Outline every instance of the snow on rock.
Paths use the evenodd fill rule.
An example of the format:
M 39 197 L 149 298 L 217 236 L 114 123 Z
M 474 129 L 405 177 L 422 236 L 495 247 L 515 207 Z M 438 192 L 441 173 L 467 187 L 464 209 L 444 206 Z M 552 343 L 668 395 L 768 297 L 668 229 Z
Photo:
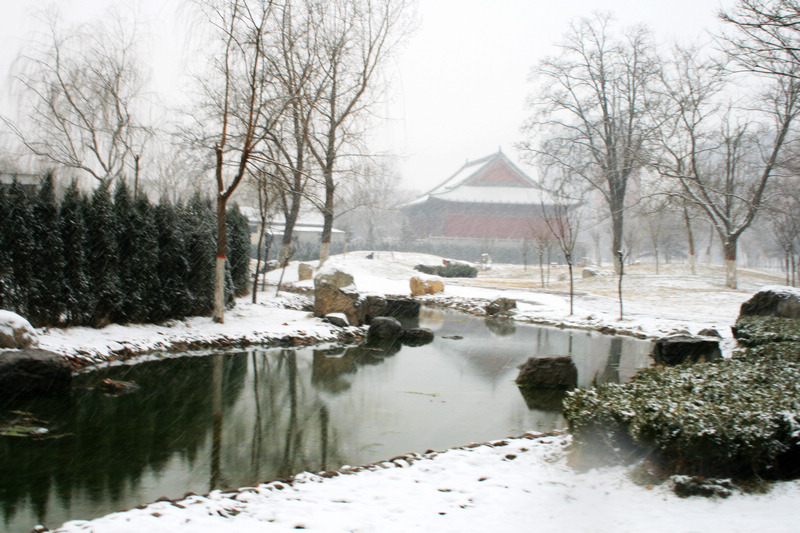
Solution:
M 800 318 L 800 289 L 784 286 L 768 286 L 763 287 L 748 300 L 741 305 L 740 312 L 740 316 L 774 316 L 788 318 Z
M 13 312 L 5 310 L 0 310 L 0 348 L 20 349 L 38 345 L 38 339 L 36 331 L 26 319 L 19 315 Z

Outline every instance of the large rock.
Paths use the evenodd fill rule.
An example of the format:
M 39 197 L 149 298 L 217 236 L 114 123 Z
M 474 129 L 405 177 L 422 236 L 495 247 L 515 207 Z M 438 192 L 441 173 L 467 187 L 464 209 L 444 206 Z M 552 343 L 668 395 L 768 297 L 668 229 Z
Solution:
M 433 331 L 427 328 L 411 328 L 409 329 L 404 329 L 401 333 L 401 339 L 403 344 L 414 347 L 425 345 L 433 341 L 434 337 Z
M 304 263 L 300 263 L 298 266 L 298 280 L 301 281 L 311 280 L 313 277 L 313 268 L 311 265 Z
M 509 312 L 517 307 L 516 299 L 498 298 L 485 306 L 485 311 L 487 315 L 494 315 L 509 314 Z
M 800 318 L 800 290 L 788 287 L 776 286 L 763 288 L 755 294 L 747 301 L 742 304 L 740 310 L 740 316 L 773 316 L 785 318 Z
M 383 296 L 377 295 L 362 295 L 356 303 L 356 312 L 359 325 L 370 324 L 374 318 L 387 315 L 387 301 Z
M 18 314 L 5 310 L 0 310 L 0 348 L 22 349 L 34 346 L 38 346 L 38 340 L 35 330 L 27 320 Z
M 419 296 L 439 293 L 444 291 L 444 283 L 440 280 L 428 280 L 415 276 L 410 279 L 411 296 Z
M 350 325 L 355 326 L 361 326 L 369 323 L 372 318 L 384 315 L 386 308 L 386 300 L 382 296 L 374 295 L 360 295 L 356 289 L 352 275 L 336 268 L 330 268 L 326 266 L 325 270 L 318 273 L 314 280 L 315 291 L 314 316 L 323 317 L 333 314 L 340 313 L 345 315 Z
M 541 358 L 531 357 L 526 362 L 519 366 L 520 371 L 516 380 L 517 386 L 541 389 L 568 388 L 576 388 L 578 378 L 576 365 L 569 356 L 558 356 Z
M 370 323 L 367 335 L 367 342 L 371 344 L 392 342 L 400 340 L 402 332 L 402 326 L 397 319 L 390 317 L 375 317 Z
M 30 348 L 30 349 L 7 351 L 0 353 L 0 394 L 4 397 L 27 397 L 47 395 L 61 395 L 70 393 L 72 374 L 70 364 L 62 357 L 57 354 L 40 349 Z
M 671 366 L 687 362 L 712 362 L 722 358 L 719 345 L 720 339 L 715 337 L 704 337 L 681 334 L 677 334 L 660 338 L 655 343 L 653 357 L 657 363 L 667 366 Z

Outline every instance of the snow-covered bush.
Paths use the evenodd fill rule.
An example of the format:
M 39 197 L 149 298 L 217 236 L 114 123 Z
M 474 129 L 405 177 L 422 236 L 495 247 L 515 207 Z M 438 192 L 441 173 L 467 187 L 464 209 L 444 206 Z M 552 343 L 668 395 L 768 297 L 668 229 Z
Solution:
M 473 278 L 477 277 L 478 272 L 477 268 L 471 266 L 463 263 L 456 263 L 452 262 L 448 264 L 441 266 L 437 270 L 437 274 L 442 277 L 454 278 L 456 277 Z
M 800 384 L 800 363 L 773 351 L 759 354 L 751 354 L 717 363 L 683 365 L 662 370 L 652 369 L 644 371 L 627 384 L 605 384 L 593 389 L 576 389 L 564 400 L 564 412 L 576 443 L 580 446 L 591 446 L 603 441 L 612 450 L 627 442 L 659 462 L 666 473 L 694 474 L 708 476 L 743 476 L 784 477 L 800 475 Z
M 735 337 L 742 343 L 748 346 L 754 346 L 768 343 L 788 341 L 800 341 L 800 320 L 773 316 L 740 316 L 732 329 Z

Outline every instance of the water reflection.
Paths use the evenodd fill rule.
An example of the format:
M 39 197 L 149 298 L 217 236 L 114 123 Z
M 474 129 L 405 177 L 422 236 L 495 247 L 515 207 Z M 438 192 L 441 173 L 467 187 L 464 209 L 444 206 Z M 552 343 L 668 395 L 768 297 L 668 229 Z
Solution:
M 134 394 L 109 397 L 86 388 L 75 392 L 70 402 L 33 401 L 25 404 L 0 406 L 2 419 L 10 409 L 23 409 L 48 422 L 52 430 L 63 438 L 41 441 L 0 439 L 0 500 L 5 531 L 29 531 L 36 522 L 53 527 L 71 518 L 86 519 L 158 499 L 179 497 L 188 491 L 203 493 L 212 489 L 251 485 L 260 481 L 283 478 L 304 470 L 319 470 L 383 460 L 402 453 L 450 447 L 535 430 L 545 431 L 564 426 L 557 393 L 522 395 L 514 383 L 518 367 L 527 357 L 571 354 L 577 365 L 580 385 L 626 378 L 648 361 L 649 343 L 517 324 L 513 336 L 481 319 L 455 314 L 426 311 L 420 325 L 437 330 L 435 342 L 421 347 L 376 348 L 363 346 L 308 349 L 252 349 L 248 351 L 154 361 L 130 366 L 117 366 L 78 376 L 78 383 L 87 388 L 106 378 L 136 382 L 141 388 Z

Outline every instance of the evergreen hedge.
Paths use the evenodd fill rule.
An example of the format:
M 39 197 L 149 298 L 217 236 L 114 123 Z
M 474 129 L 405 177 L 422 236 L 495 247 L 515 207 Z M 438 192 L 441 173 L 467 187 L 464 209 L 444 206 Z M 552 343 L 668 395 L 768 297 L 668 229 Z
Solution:
M 0 307 L 25 316 L 36 327 L 86 325 L 100 327 L 110 322 L 127 323 L 155 322 L 195 315 L 209 315 L 213 308 L 214 263 L 216 252 L 216 214 L 210 199 L 196 195 L 185 205 L 171 203 L 163 199 L 154 207 L 144 195 L 133 196 L 124 182 L 119 182 L 112 193 L 108 186 L 99 186 L 88 196 L 80 191 L 73 181 L 59 203 L 55 198 L 52 175 L 44 176 L 40 185 L 32 190 L 16 183 L 0 188 Z M 228 212 L 229 272 L 228 301 L 247 292 L 249 281 L 250 238 L 248 221 L 234 204 Z
M 800 475 L 800 368 L 797 343 L 774 343 L 753 348 L 736 358 L 713 363 L 682 365 L 661 370 L 649 369 L 639 373 L 631 382 L 624 384 L 604 384 L 595 388 L 574 390 L 564 401 L 564 413 L 579 449 L 605 452 L 604 459 L 616 456 L 620 461 L 646 455 L 667 474 L 686 474 L 706 476 L 789 478 Z

